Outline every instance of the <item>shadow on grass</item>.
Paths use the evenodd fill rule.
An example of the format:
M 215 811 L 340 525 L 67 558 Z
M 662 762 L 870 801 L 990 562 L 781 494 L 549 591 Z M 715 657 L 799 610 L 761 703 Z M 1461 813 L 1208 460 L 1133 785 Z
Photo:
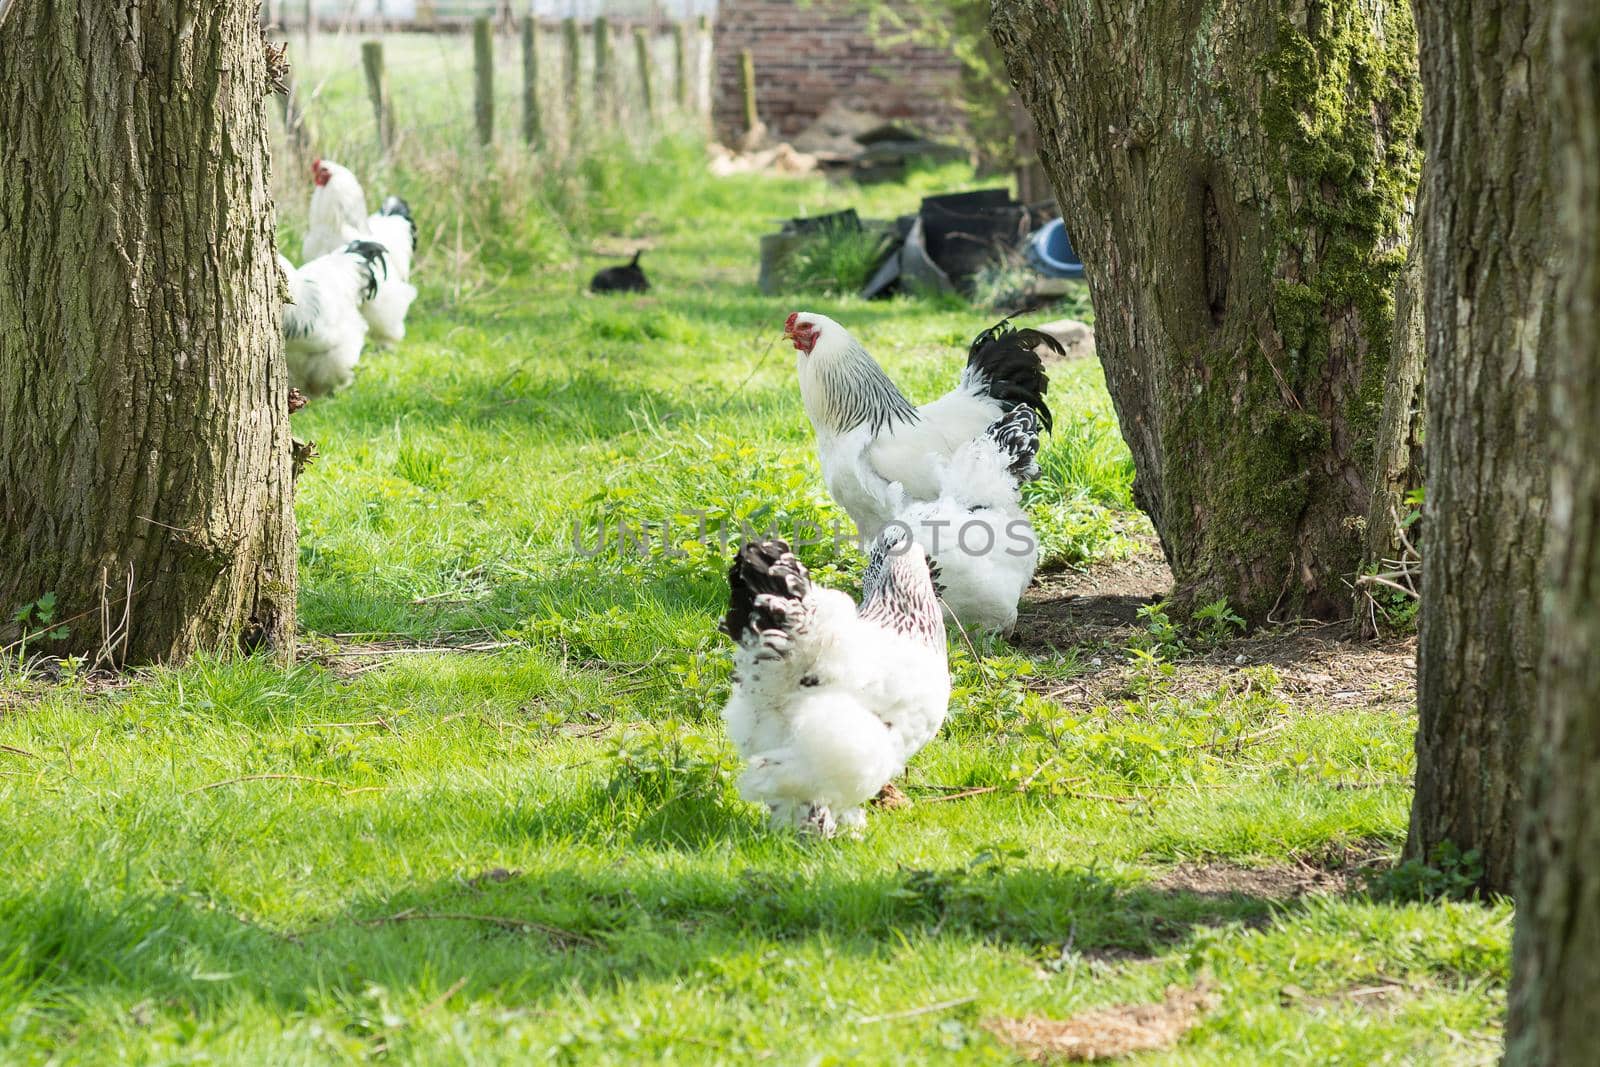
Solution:
M 11 947 L 0 980 L 0 997 L 17 1003 L 46 998 L 70 1014 L 78 997 L 151 998 L 202 1015 L 243 999 L 268 1002 L 285 1012 L 333 1010 L 377 986 L 420 996 L 459 974 L 504 1000 L 535 1000 L 637 979 L 689 978 L 716 972 L 715 960 L 747 956 L 775 944 L 822 943 L 830 953 L 877 956 L 903 948 L 908 937 L 999 946 L 1051 961 L 1072 952 L 1091 958 L 1146 959 L 1182 946 L 1199 928 L 1236 923 L 1258 927 L 1301 905 L 1243 895 L 1169 891 L 1120 883 L 1086 871 L 981 862 L 948 871 L 907 870 L 863 877 L 836 872 L 807 874 L 804 853 L 833 845 L 775 844 L 776 863 L 738 873 L 610 867 L 474 872 L 387 895 L 354 900 L 343 910 L 295 930 L 273 930 L 233 911 L 228 902 L 180 889 L 132 895 L 93 891 L 64 878 L 0 905 L 0 942 Z

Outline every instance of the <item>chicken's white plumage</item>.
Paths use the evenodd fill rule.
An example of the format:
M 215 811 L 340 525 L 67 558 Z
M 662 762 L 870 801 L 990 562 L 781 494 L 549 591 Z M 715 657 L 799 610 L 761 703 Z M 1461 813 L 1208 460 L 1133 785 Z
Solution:
M 325 395 L 350 383 L 368 333 L 368 325 L 360 308 L 376 289 L 375 264 L 382 259 L 382 247 L 369 243 L 353 242 L 334 252 L 311 260 L 297 269 L 281 254 L 278 261 L 288 281 L 288 296 L 281 316 L 291 385 L 311 395 Z
M 303 258 L 308 261 L 337 250 L 350 242 L 367 236 L 367 211 L 364 191 L 358 179 L 346 168 L 330 161 L 316 160 L 312 166 L 314 184 L 308 215 L 308 226 L 302 245 Z
M 890 529 L 903 526 L 928 553 L 935 571 L 935 585 L 948 616 L 964 629 L 994 631 L 1010 636 L 1016 622 L 1018 604 L 1032 580 L 1038 561 L 1038 541 L 1021 499 L 1021 485 L 1038 474 L 1035 459 L 1039 445 L 1039 422 L 1035 412 L 1024 404 L 990 425 L 980 436 L 958 448 L 950 460 L 941 465 L 938 496 L 932 501 L 909 502 L 897 484 L 884 487 L 887 506 L 893 513 Z
M 1043 398 L 1049 384 L 1036 348 L 1046 346 L 1060 350 L 1059 342 L 1035 330 L 1014 330 L 1005 321 L 977 336 L 956 389 L 921 408 L 914 408 L 860 343 L 836 321 L 813 313 L 794 313 L 786 324 L 786 333 L 795 344 L 800 393 L 815 432 L 824 481 L 833 497 L 850 515 L 863 539 L 874 538 L 893 516 L 880 489 L 882 484 L 899 484 L 908 502 L 931 502 L 939 497 L 943 470 L 959 448 L 981 436 L 990 425 L 1022 403 L 1034 409 L 1047 429 L 1051 416 Z
M 748 765 L 738 783 L 741 797 L 766 806 L 775 824 L 830 835 L 840 826 L 858 830 L 866 821 L 861 805 L 880 791 L 937 732 L 946 714 L 950 687 L 943 625 L 923 552 L 915 544 L 884 539 L 875 544 L 860 610 L 846 595 L 814 585 L 783 541 L 743 544 L 730 572 L 730 607 L 722 627 L 736 642 L 733 691 L 722 715 L 731 738 Z
M 354 240 L 368 240 L 381 244 L 386 250 L 384 266 L 375 295 L 363 305 L 362 312 L 369 325 L 372 339 L 381 342 L 396 342 L 404 338 L 406 315 L 418 292 L 409 281 L 415 252 L 416 229 L 407 203 L 399 197 L 388 196 L 377 213 L 367 214 L 364 188 L 351 171 L 339 164 L 325 159 L 313 162 L 314 188 L 312 192 L 303 252 L 308 260 L 340 248 Z

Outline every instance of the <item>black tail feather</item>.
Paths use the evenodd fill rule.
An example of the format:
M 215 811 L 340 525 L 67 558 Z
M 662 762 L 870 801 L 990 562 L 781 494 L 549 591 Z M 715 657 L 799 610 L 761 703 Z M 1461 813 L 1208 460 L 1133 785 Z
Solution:
M 745 633 L 781 628 L 781 621 L 756 603 L 759 596 L 768 595 L 795 601 L 803 599 L 809 590 L 809 580 L 806 569 L 793 554 L 788 543 L 780 540 L 747 542 L 739 547 L 729 573 L 730 601 L 728 610 L 719 628 L 737 641 Z
M 388 252 L 385 246 L 377 241 L 356 240 L 348 243 L 343 249 L 345 253 L 355 255 L 362 259 L 366 282 L 363 289 L 364 299 L 371 300 L 375 298 L 378 286 L 378 278 L 374 265 L 382 268 L 384 278 L 388 276 L 387 258 Z
M 1035 411 L 1028 405 L 1022 403 L 988 427 L 986 433 L 1009 459 L 1007 469 L 1019 483 L 1027 482 L 1038 476 L 1039 471 L 1036 460 L 1040 445 L 1040 421 Z
M 1013 328 L 1008 318 L 980 333 L 969 348 L 968 371 L 980 375 L 985 383 L 985 391 L 1008 411 L 1021 404 L 1032 408 L 1045 430 L 1053 428 L 1053 418 L 1044 398 L 1048 388 L 1048 377 L 1036 349 L 1040 344 L 1064 355 L 1064 350 L 1057 339 L 1037 330 Z
M 630 267 L 638 268 L 640 257 L 642 253 L 642 249 L 636 249 L 629 263 Z

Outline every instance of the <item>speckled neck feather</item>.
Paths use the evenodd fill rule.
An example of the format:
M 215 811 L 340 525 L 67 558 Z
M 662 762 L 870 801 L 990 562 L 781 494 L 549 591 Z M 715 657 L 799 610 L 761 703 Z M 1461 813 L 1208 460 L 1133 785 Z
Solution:
M 943 616 L 926 559 L 922 552 L 907 545 L 897 537 L 880 536 L 873 544 L 864 578 L 863 598 L 860 618 L 877 623 L 892 631 L 914 637 L 936 647 L 943 647 L 946 639 Z
M 809 412 L 818 428 L 836 434 L 845 434 L 866 422 L 875 435 L 899 422 L 916 423 L 921 416 L 874 359 L 853 338 L 843 352 L 836 356 L 818 359 L 812 371 L 817 387 L 815 398 L 807 397 Z

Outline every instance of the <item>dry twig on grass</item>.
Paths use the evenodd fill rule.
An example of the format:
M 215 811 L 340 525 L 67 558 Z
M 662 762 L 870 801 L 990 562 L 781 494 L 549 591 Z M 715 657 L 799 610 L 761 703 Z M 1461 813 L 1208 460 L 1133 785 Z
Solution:
M 207 791 L 234 784 L 257 781 L 280 780 L 305 782 L 340 789 L 344 795 L 382 790 L 384 786 L 346 787 L 336 781 L 297 774 L 281 773 L 266 773 L 241 776 L 206 784 L 186 791 L 186 795 Z
M 589 935 L 533 920 L 507 916 L 451 912 L 431 912 L 408 909 L 391 915 L 365 919 L 350 919 L 354 924 L 369 927 L 416 921 L 460 921 L 482 923 L 515 932 L 540 932 L 559 944 L 579 944 L 594 948 L 600 947 L 600 943 Z
M 857 1025 L 863 1025 L 910 1018 L 934 1013 L 969 1004 L 977 1000 L 976 994 L 910 1009 L 875 1016 L 863 1017 L 856 1020 Z

